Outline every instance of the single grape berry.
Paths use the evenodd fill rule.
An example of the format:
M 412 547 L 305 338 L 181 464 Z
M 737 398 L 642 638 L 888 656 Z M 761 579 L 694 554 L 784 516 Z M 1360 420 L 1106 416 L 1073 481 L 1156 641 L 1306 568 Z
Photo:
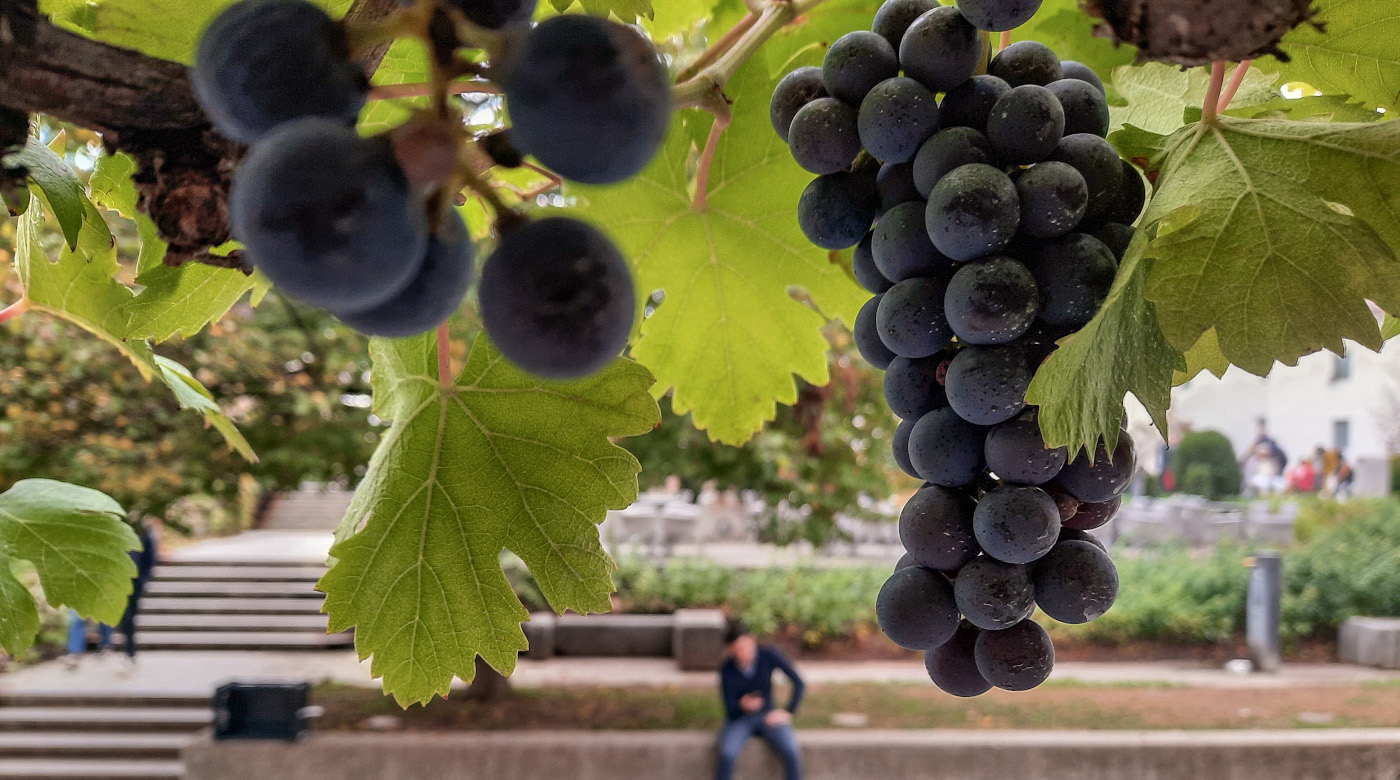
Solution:
M 813 244 L 826 249 L 843 249 L 857 245 L 870 230 L 879 205 L 878 195 L 872 177 L 841 171 L 817 177 L 804 190 L 798 204 L 798 222 L 803 233 Z
M 1035 563 L 1033 576 L 1035 601 L 1048 616 L 1063 623 L 1080 624 L 1092 621 L 1106 613 L 1115 601 L 1119 588 L 1119 577 L 1110 556 L 1098 546 L 1086 541 L 1064 541 L 1056 544 L 1049 553 Z
M 1103 542 L 1096 536 L 1088 532 L 1070 528 L 1062 524 L 1061 532 L 1058 538 L 1057 545 L 1061 544 L 1068 541 L 1078 541 L 1091 544 L 1106 552 L 1107 548 Z
M 878 294 L 886 292 L 894 283 L 884 277 L 875 263 L 872 250 L 873 232 L 867 232 L 853 251 L 852 264 L 853 274 L 860 285 L 872 293 Z
M 957 0 L 957 8 L 973 25 L 982 30 L 995 32 L 1008 31 L 1020 26 L 1031 19 L 1041 6 L 1043 0 Z
M 858 113 L 856 109 L 833 97 L 816 98 L 798 110 L 790 125 L 787 138 L 793 156 L 799 165 L 810 172 L 821 175 L 844 171 L 850 167 L 862 150 L 858 128 Z
M 788 140 L 789 129 L 798 111 L 813 100 L 827 96 L 820 67 L 806 66 L 795 69 L 784 76 L 775 88 L 770 104 L 770 120 L 776 132 L 784 141 Z
M 946 347 L 953 337 L 953 333 L 945 318 L 944 299 L 947 283 L 940 278 L 911 278 L 897 283 L 882 296 L 877 315 L 879 334 L 885 345 L 898 355 L 911 358 L 921 358 L 934 355 Z
M 1061 60 L 1062 78 L 1079 79 L 1092 85 L 1102 94 L 1106 94 L 1106 89 L 1101 79 L 1093 69 L 1082 63 L 1071 60 Z
M 939 114 L 936 96 L 913 79 L 897 77 L 884 80 L 871 88 L 860 105 L 858 116 L 859 137 L 866 151 L 884 163 L 902 163 L 911 161 L 922 144 L 938 129 Z
M 984 74 L 974 76 L 946 93 L 940 107 L 940 120 L 942 128 L 967 127 L 985 134 L 988 117 L 997 100 L 1010 91 L 1012 86 L 998 77 Z
M 234 237 L 244 243 L 247 256 L 277 287 L 294 298 L 344 314 L 367 310 L 389 301 L 405 289 L 422 267 L 428 243 L 426 214 L 422 203 L 410 193 L 408 183 L 386 138 L 361 138 L 352 127 L 332 119 L 306 118 L 280 125 L 255 146 L 236 172 L 230 196 L 230 215 Z
M 520 148 L 565 178 L 589 184 L 613 183 L 635 176 L 651 161 L 665 138 L 671 115 L 671 90 L 666 68 L 649 41 L 635 29 L 601 18 L 580 14 L 566 14 L 549 18 L 527 32 L 504 65 L 501 81 L 512 126 L 512 137 Z
M 970 346 L 960 350 L 949 366 L 945 378 L 945 387 L 950 405 L 962 418 L 978 425 L 992 425 L 1006 421 L 1017 415 L 1025 406 L 1024 397 L 1033 375 L 1023 353 L 1012 345 L 1000 346 Z
M 1046 160 L 1018 173 L 1014 179 L 1021 205 L 1020 231 L 1023 235 L 1035 238 L 1051 238 L 1063 235 L 1076 228 L 1084 217 L 1089 201 L 1088 187 L 1083 177 L 1074 167 L 1062 162 Z
M 945 316 L 960 342 L 973 345 L 1001 344 L 1012 341 L 1024 334 L 1034 321 L 1039 307 L 1039 294 L 1032 275 L 1022 264 L 1005 256 L 995 256 L 963 265 L 953 276 L 945 295 Z
M 1101 215 L 1103 219 L 1128 225 L 1135 225 L 1147 201 L 1147 191 L 1145 179 L 1137 167 L 1127 160 L 1123 160 L 1121 164 L 1122 171 L 1120 185 L 1115 198 L 1109 208 Z
M 894 414 L 904 420 L 914 423 L 931 410 L 948 406 L 941 380 L 950 359 L 949 353 L 941 352 L 925 358 L 913 358 L 897 357 L 891 361 L 884 378 L 883 391 L 888 405 Z
M 853 325 L 853 339 L 858 350 L 867 363 L 878 369 L 885 370 L 897 356 L 886 347 L 880 339 L 876 324 L 876 312 L 881 296 L 877 295 L 867 301 L 858 312 Z
M 962 166 L 977 163 L 995 165 L 993 153 L 989 142 L 980 132 L 972 128 L 960 126 L 939 131 L 922 144 L 913 161 L 912 174 L 916 189 L 925 200 L 939 181 L 950 172 Z
M 955 601 L 964 618 L 978 628 L 995 630 L 1008 628 L 1029 617 L 1036 607 L 1030 571 L 1026 565 L 1006 563 L 982 554 L 959 569 L 954 584 Z
M 458 9 L 474 24 L 489 29 L 501 29 L 521 27 L 528 24 L 534 16 L 536 0 L 447 0 L 447 4 Z
M 983 450 L 987 428 L 964 421 L 953 409 L 945 407 L 932 410 L 919 419 L 911 432 L 909 446 L 911 463 L 920 476 L 932 484 L 950 487 L 959 487 L 973 482 L 984 470 Z
M 458 310 L 469 288 L 475 264 L 475 247 L 459 214 L 454 211 L 444 215 L 436 232 L 429 238 L 423 263 L 417 274 L 402 291 L 389 300 L 370 309 L 338 315 L 346 325 L 369 335 L 397 338 L 407 337 L 430 330 L 444 322 Z
M 992 60 L 988 68 L 988 74 L 1001 78 L 1013 87 L 1030 84 L 1044 86 L 1063 77 L 1062 67 L 1058 58 L 1050 48 L 1036 41 L 1018 41 L 1001 50 Z
M 988 691 L 992 686 L 978 669 L 975 658 L 975 647 L 980 631 L 975 627 L 962 625 L 948 642 L 925 653 L 925 667 L 933 683 L 941 690 L 951 695 L 966 698 L 978 696 Z
M 1072 233 L 1065 236 L 1034 244 L 1023 255 L 1025 264 L 1034 277 L 1041 294 L 1040 319 L 1048 324 L 1077 330 L 1093 319 L 1111 288 L 1116 271 L 1116 265 L 1112 251 L 1099 240 L 1083 233 Z
M 896 283 L 918 277 L 948 279 L 956 265 L 934 247 L 925 225 L 925 204 L 921 201 L 908 201 L 892 208 L 881 217 L 873 232 L 872 253 L 876 265 L 884 276 Z
M 1091 85 L 1081 80 L 1062 78 L 1047 85 L 1047 89 L 1053 93 L 1060 102 L 1066 116 L 1064 134 L 1086 133 L 1101 137 L 1107 136 L 1110 125 L 1109 109 L 1104 95 Z
M 1003 485 L 991 490 L 982 497 L 974 513 L 974 531 L 982 550 L 992 557 L 1008 563 L 1028 563 L 1037 560 L 1049 552 L 1056 542 L 1061 526 L 1058 509 L 1053 499 L 1041 488 L 1029 486 Z
M 898 571 L 902 569 L 917 565 L 913 559 L 912 555 L 906 552 L 899 558 L 894 567 L 894 571 Z
M 1032 689 L 1045 681 L 1053 669 L 1055 655 L 1050 636 L 1034 621 L 1027 619 L 1007 629 L 981 632 L 976 640 L 974 655 L 977 666 L 984 678 L 994 686 L 1008 691 L 1023 691 Z
M 931 10 L 940 6 L 939 0 L 886 0 L 876 12 L 872 24 L 872 30 L 888 40 L 896 52 L 898 52 L 906 30 L 918 17 Z
M 1088 233 L 1102 242 L 1110 249 L 1116 259 L 1121 262 L 1135 234 L 1135 229 L 1130 226 L 1112 222 L 1103 222 L 1089 229 Z
M 992 428 L 987 435 L 984 452 L 988 469 L 1005 482 L 1024 485 L 1042 485 L 1052 480 L 1063 468 L 1067 459 L 1067 450 L 1063 447 L 1050 448 L 1045 446 L 1038 420 L 1038 410 L 1033 407 L 1024 410 L 1016 417 Z
M 917 18 L 907 29 L 902 39 L 898 53 L 900 65 L 907 76 L 916 80 L 935 93 L 948 91 L 973 76 L 982 60 L 984 50 L 981 33 L 959 13 L 955 7 L 945 6 L 931 9 Z
M 1080 503 L 1075 513 L 1070 519 L 1065 521 L 1066 527 L 1081 531 L 1087 531 L 1102 527 L 1112 520 L 1121 507 L 1121 495 L 1100 503 Z
M 1055 95 L 1043 86 L 1023 85 L 1015 87 L 995 104 L 988 119 L 987 137 L 992 148 L 1004 164 L 1028 165 L 1050 158 L 1065 133 L 1065 112 Z
M 1020 219 L 1020 204 L 1015 185 L 1005 173 L 993 166 L 978 163 L 960 166 L 941 178 L 931 191 L 925 214 L 926 228 L 934 246 L 947 257 L 957 261 L 967 261 L 998 252 L 1008 246 L 1016 234 Z
M 506 232 L 484 264 L 479 292 L 482 321 L 488 334 L 507 359 L 524 370 L 545 378 L 566 379 L 590 375 L 614 360 L 626 344 L 634 318 L 636 299 L 631 274 L 620 252 L 607 237 L 589 224 L 566 217 L 551 217 L 523 224 Z
M 913 419 L 905 419 L 900 422 L 896 428 L 892 437 L 892 453 L 898 467 L 908 475 L 917 479 L 920 478 L 909 459 L 909 440 L 910 434 L 917 420 Z
M 1091 464 L 1089 457 L 1082 452 L 1067 464 L 1055 480 L 1056 484 L 1084 503 L 1093 504 L 1108 502 L 1122 494 L 1130 483 L 1136 467 L 1135 449 L 1130 436 L 1121 433 L 1112 454 L 1108 453 L 1103 440 L 1099 440 Z
M 876 616 L 882 631 L 895 643 L 908 649 L 927 650 L 943 644 L 953 636 L 959 624 L 958 612 L 953 599 L 952 587 L 942 575 L 919 565 L 898 570 L 886 580 L 877 597 Z
M 874 32 L 854 31 L 841 36 L 829 48 L 823 60 L 822 73 L 828 94 L 858 108 L 873 87 L 883 81 L 897 76 L 899 71 L 898 55 L 888 40 Z
M 321 117 L 353 126 L 366 99 L 369 81 L 362 66 L 351 61 L 345 30 L 317 6 L 306 0 L 241 0 L 223 10 L 205 30 L 197 45 L 190 81 L 202 108 L 220 132 L 237 142 L 252 144 L 282 123 L 305 117 Z
M 1085 214 L 1086 218 L 1096 218 L 1110 210 L 1114 205 L 1123 176 L 1122 163 L 1114 147 L 1103 138 L 1087 133 L 1067 134 L 1060 140 L 1049 159 L 1065 163 L 1075 168 L 1085 180 L 1088 193 L 1088 201 Z
M 899 518 L 898 529 L 901 542 L 917 564 L 942 571 L 957 571 L 978 555 L 979 550 L 973 529 L 973 513 L 976 505 L 964 492 L 936 485 L 928 485 L 916 492 L 906 503 Z
M 912 163 L 884 163 L 877 172 L 876 185 L 880 200 L 880 209 L 879 214 L 883 214 L 892 208 L 903 203 L 924 200 L 924 196 L 918 191 L 914 181 Z

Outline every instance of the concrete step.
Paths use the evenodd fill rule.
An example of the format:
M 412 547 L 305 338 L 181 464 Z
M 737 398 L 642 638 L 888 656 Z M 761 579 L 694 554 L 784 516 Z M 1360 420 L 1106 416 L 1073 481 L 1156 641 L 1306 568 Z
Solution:
M 81 732 L 15 731 L 11 732 L 0 732 L 0 765 L 8 764 L 10 758 L 26 758 L 60 757 L 75 758 L 178 759 L 180 750 L 190 739 L 192 735 L 178 732 L 162 733 Z
M 146 632 L 189 631 L 203 631 L 310 632 L 325 633 L 327 628 L 327 616 L 320 614 L 279 614 L 269 615 L 247 614 L 138 614 L 136 620 L 138 629 L 144 638 Z
M 192 732 L 209 724 L 212 720 L 212 711 L 208 709 L 184 708 L 120 707 L 0 707 L 0 731 L 119 731 L 141 733 L 164 732 Z
M 279 566 L 244 565 L 240 566 L 205 565 L 184 565 L 174 566 L 162 564 L 154 568 L 153 581 L 290 581 L 315 583 L 327 570 L 324 566 L 295 565 Z
M 210 582 L 154 581 L 146 585 L 145 592 L 146 596 L 187 597 L 286 598 L 321 598 L 323 594 L 317 593 L 310 582 Z
M 320 614 L 321 598 L 308 597 L 286 598 L 232 598 L 210 597 L 155 597 L 147 596 L 140 601 L 140 613 L 144 615 L 165 614 Z
M 162 691 L 128 691 L 100 693 L 89 693 L 80 689 L 63 689 L 8 691 L 0 686 L 0 707 L 49 707 L 129 708 L 140 707 L 209 709 L 211 700 L 210 695 L 205 693 Z
M 183 764 L 177 760 L 147 760 L 131 761 L 100 759 L 10 759 L 0 763 L 0 778 L 11 780 L 180 780 L 184 773 Z
M 216 567 L 220 568 L 239 567 L 268 568 L 298 568 L 312 566 L 324 566 L 322 562 L 303 560 L 229 559 L 230 560 L 199 557 L 195 556 L 161 560 L 157 568 L 204 567 Z
M 160 650 L 316 650 L 332 648 L 345 648 L 353 646 L 353 633 L 345 632 L 329 635 L 321 633 L 267 632 L 199 632 L 160 631 L 138 634 L 138 646 L 143 649 Z

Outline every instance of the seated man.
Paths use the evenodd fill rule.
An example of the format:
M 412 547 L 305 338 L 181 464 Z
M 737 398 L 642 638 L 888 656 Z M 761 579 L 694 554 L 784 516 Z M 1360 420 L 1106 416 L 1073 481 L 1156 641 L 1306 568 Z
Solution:
M 719 752 L 716 776 L 718 780 L 731 780 L 734 766 L 745 742 L 756 735 L 767 741 L 782 760 L 785 780 L 801 780 L 799 751 L 791 721 L 803 694 L 804 684 L 787 659 L 775 648 L 760 645 L 741 622 L 731 621 L 727 638 L 730 648 L 729 655 L 720 668 L 721 688 L 726 720 L 719 734 Z M 775 709 L 772 698 L 772 674 L 775 669 L 782 670 L 794 688 L 787 709 Z

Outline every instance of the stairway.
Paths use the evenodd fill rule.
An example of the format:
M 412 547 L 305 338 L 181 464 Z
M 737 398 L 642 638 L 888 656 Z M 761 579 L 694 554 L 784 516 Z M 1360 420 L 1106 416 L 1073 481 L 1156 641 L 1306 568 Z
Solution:
M 304 531 L 334 530 L 343 518 L 354 495 L 353 491 L 339 490 L 298 490 L 280 493 L 265 507 L 260 516 L 259 527 L 270 530 Z
M 349 632 L 327 635 L 327 619 L 320 611 L 323 595 L 313 589 L 316 581 L 324 571 L 324 566 L 268 561 L 174 561 L 158 564 L 145 590 L 137 620 L 139 648 L 157 650 L 313 650 L 352 647 L 353 635 Z
M 70 691 L 12 693 L 0 695 L 0 778 L 7 780 L 178 780 L 184 775 L 179 751 L 195 732 L 212 722 L 209 695 L 117 693 L 88 694 Z

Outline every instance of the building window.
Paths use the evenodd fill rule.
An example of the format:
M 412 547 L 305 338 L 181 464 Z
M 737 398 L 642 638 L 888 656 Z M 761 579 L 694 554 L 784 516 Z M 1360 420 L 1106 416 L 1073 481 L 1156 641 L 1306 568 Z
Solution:
M 1340 452 L 1346 452 L 1349 446 L 1349 420 L 1335 420 L 1333 423 L 1333 447 Z
M 1339 381 L 1349 379 L 1352 374 L 1352 365 L 1351 356 L 1349 352 L 1342 355 L 1334 355 L 1332 378 L 1333 381 Z

